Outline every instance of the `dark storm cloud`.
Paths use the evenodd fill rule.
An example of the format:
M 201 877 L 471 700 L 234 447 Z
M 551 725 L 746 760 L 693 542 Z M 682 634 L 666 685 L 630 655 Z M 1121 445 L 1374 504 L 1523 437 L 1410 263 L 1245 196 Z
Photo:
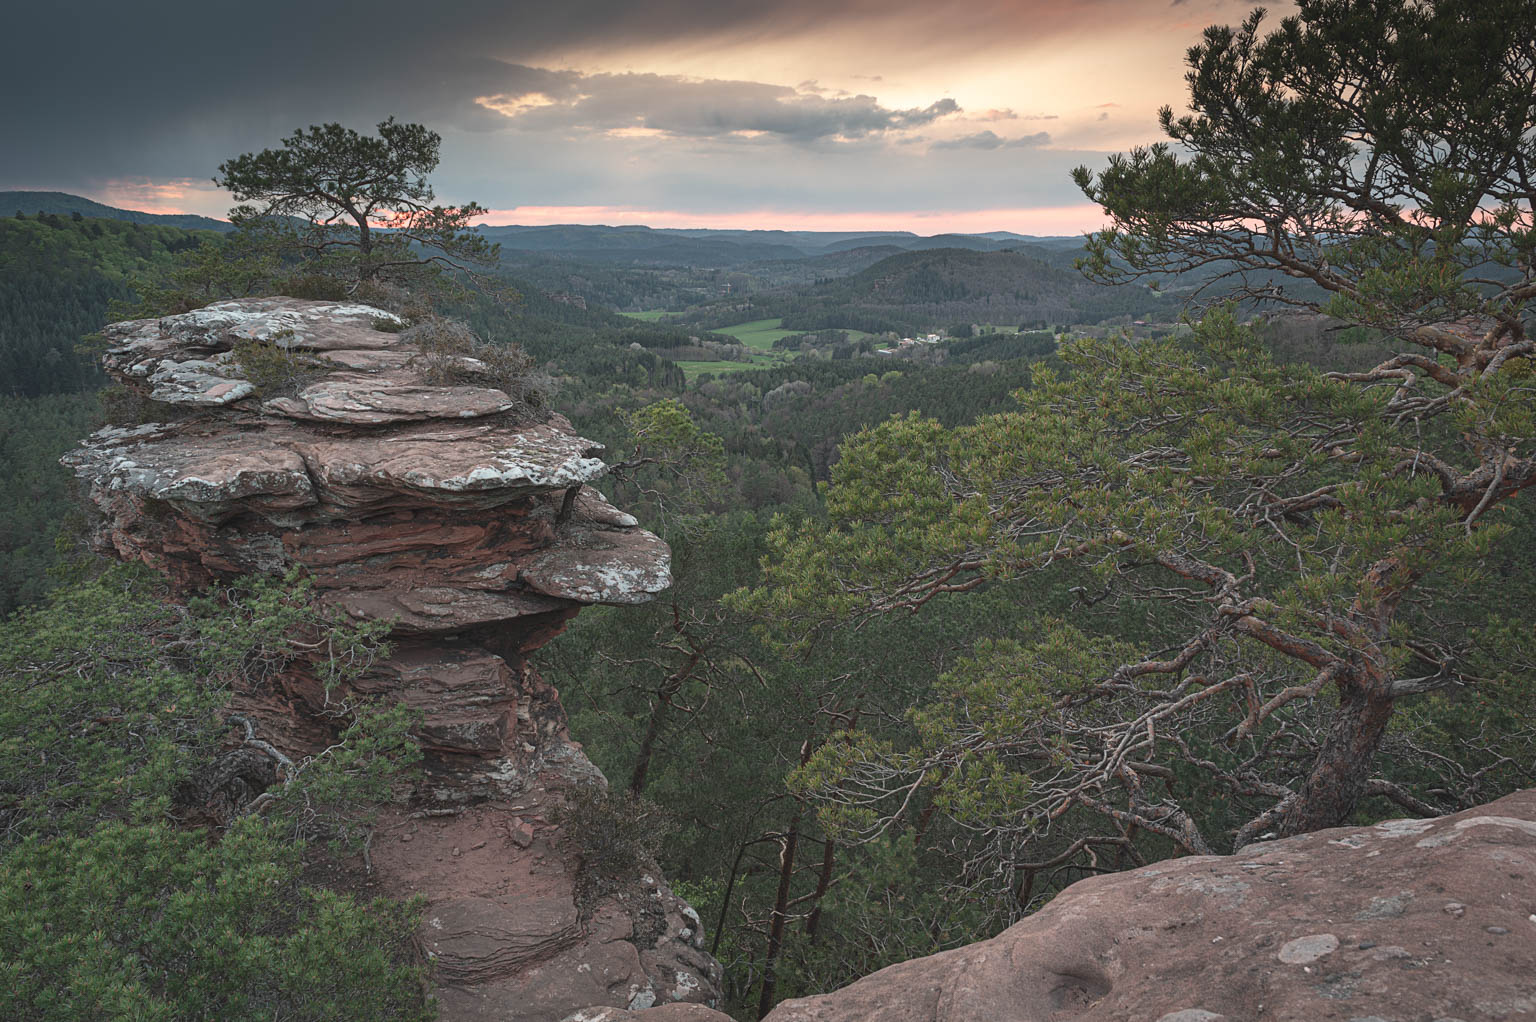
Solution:
M 1007 148 L 1033 148 L 1050 143 L 1050 135 L 1046 132 L 1040 132 L 1021 137 L 1009 139 L 1002 137 L 990 130 L 983 131 L 954 139 L 933 142 L 930 149 L 958 149 L 995 150 Z
M 275 0 L 255 5 L 186 0 L 57 0 L 34 0 L 7 13 L 9 48 L 0 68 L 0 187 L 76 182 L 88 176 L 188 177 L 209 174 L 224 155 L 267 144 L 298 126 L 329 119 L 365 127 L 389 114 L 471 132 L 504 128 L 506 120 L 474 99 L 557 87 L 558 72 L 538 71 L 542 57 L 568 52 L 724 42 L 772 43 L 870 25 L 910 34 L 909 54 L 941 44 L 954 47 L 1040 39 L 1085 24 L 1096 10 L 1128 10 L 1132 0 L 1099 0 L 1067 6 L 1036 0 L 689 0 L 571 0 L 562 4 L 521 0 L 448 0 L 431 6 L 404 0 L 373 0 L 365 5 L 327 0 Z M 866 97 L 832 96 L 819 105 L 804 98 L 745 94 L 722 96 L 721 121 L 796 138 L 879 133 L 945 115 L 945 107 L 889 111 Z M 673 95 L 655 116 L 660 130 L 696 135 L 709 129 L 706 105 Z M 678 93 L 686 89 L 635 77 L 607 84 Z M 594 118 L 616 115 L 626 104 L 614 96 L 591 105 Z

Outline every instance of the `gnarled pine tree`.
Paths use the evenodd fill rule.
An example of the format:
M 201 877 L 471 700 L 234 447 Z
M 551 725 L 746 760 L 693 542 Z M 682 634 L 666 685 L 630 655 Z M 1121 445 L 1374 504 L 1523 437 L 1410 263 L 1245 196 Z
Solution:
M 923 807 L 942 810 L 972 841 L 968 880 L 1027 891 L 1036 872 L 1109 850 L 1128 861 L 1172 848 L 1201 853 L 1344 823 L 1364 797 L 1381 795 L 1421 815 L 1469 803 L 1531 778 L 1532 677 L 1527 656 L 1508 654 L 1499 636 L 1528 645 L 1527 607 L 1489 597 L 1486 571 L 1518 554 L 1499 544 L 1530 517 L 1516 495 L 1536 482 L 1536 410 L 1530 329 L 1536 255 L 1536 5 L 1529 0 L 1308 0 L 1267 36 L 1258 12 L 1238 29 L 1211 28 L 1189 54 L 1192 113 L 1161 118 L 1175 143 L 1138 150 L 1077 181 L 1113 222 L 1090 240 L 1086 273 L 1113 282 L 1186 274 L 1234 298 L 1271 298 L 1371 327 L 1398 348 L 1394 357 L 1358 373 L 1276 364 L 1229 311 L 1216 311 L 1182 340 L 1066 343 L 1061 373 L 1039 372 L 1017 409 L 952 431 L 918 418 L 894 420 L 846 444 L 827 499 L 829 523 L 776 535 L 766 585 L 743 598 L 782 624 L 845 621 L 1006 585 L 1041 612 L 1030 634 L 991 635 L 942 679 L 896 737 L 857 736 L 826 747 L 795 780 L 856 834 L 883 833 Z
M 245 154 L 222 163 L 214 183 L 231 191 L 242 204 L 231 211 L 231 220 L 241 226 L 259 226 L 270 232 L 291 228 L 306 259 L 319 265 L 341 263 L 343 274 L 358 282 L 401 276 L 437 265 L 463 269 L 466 264 L 491 264 L 496 260 L 497 247 L 471 229 L 473 221 L 487 211 L 473 202 L 450 207 L 438 203 L 426 176 L 439 165 L 441 136 L 421 125 L 397 122 L 392 117 L 378 124 L 378 136 L 368 136 L 334 123 L 297 130 L 278 147 Z

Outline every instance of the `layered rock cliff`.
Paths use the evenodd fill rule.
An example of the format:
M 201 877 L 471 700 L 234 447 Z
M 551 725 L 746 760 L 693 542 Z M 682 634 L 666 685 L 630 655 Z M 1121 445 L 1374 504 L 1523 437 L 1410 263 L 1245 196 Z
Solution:
M 93 539 L 105 553 L 151 565 L 184 592 L 237 575 L 303 569 L 323 602 L 352 619 L 388 622 L 393 654 L 350 686 L 358 693 L 404 703 L 418 712 L 426 769 L 411 804 L 390 809 L 375 830 L 368 881 L 387 893 L 427 897 L 424 939 L 445 1020 L 557 1021 L 579 1007 L 712 1001 L 720 968 L 703 950 L 698 917 L 654 875 L 640 874 L 595 898 L 579 898 L 570 842 L 552 813 L 567 788 L 600 776 L 568 735 L 558 695 L 528 660 L 585 605 L 643 603 L 670 584 L 668 548 L 590 485 L 606 472 L 599 449 L 558 416 L 531 416 L 493 366 L 463 350 L 427 349 L 394 315 L 363 305 L 276 298 L 222 302 L 187 314 L 108 326 L 107 371 L 141 401 L 141 423 L 102 429 L 66 458 L 101 513 Z M 235 708 L 263 740 L 293 760 L 326 748 L 340 726 L 333 706 L 355 693 L 327 691 L 311 673 L 300 668 L 235 693 Z

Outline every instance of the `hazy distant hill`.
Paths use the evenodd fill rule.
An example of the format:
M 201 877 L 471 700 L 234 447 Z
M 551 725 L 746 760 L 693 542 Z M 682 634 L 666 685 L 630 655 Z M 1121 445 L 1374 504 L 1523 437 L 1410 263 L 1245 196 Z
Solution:
M 910 251 L 941 249 L 968 249 L 987 253 L 1027 245 L 1074 251 L 1082 244 L 1079 238 L 1034 238 L 1002 231 L 983 235 L 948 234 L 926 237 L 906 232 L 825 232 L 655 229 L 642 226 L 553 225 L 540 227 L 522 226 L 486 227 L 479 229 L 488 239 L 498 242 L 511 259 L 521 252 L 538 252 L 571 260 L 655 266 L 733 267 L 753 263 L 813 258 L 856 249 L 881 248 Z
M 959 315 L 963 307 L 972 307 L 972 319 L 979 310 L 991 309 L 998 313 L 985 322 L 1006 323 L 1024 318 L 1060 321 L 1082 316 L 1089 305 L 1099 310 L 1106 300 L 1150 307 L 1152 299 L 1146 289 L 1103 289 L 1060 263 L 1023 252 L 972 252 L 961 248 L 897 254 L 847 277 L 816 287 L 820 295 L 854 306 L 937 306 L 933 314 L 943 317 L 947 306 Z
M 479 228 L 484 237 L 501 245 L 504 253 L 535 252 L 567 259 L 660 266 L 735 266 L 747 262 L 801 257 L 806 253 L 789 245 L 753 241 L 731 240 L 671 234 L 646 227 L 616 227 L 573 225 L 555 225 L 540 227 L 505 226 Z
M 30 216 L 43 213 L 67 216 L 78 212 L 82 216 L 117 220 L 135 223 L 227 232 L 234 229 L 228 222 L 191 214 L 154 214 L 112 207 L 75 195 L 59 192 L 17 191 L 0 191 L 0 216 L 9 216 L 18 211 Z
M 881 234 L 865 236 L 835 243 L 826 247 L 829 252 L 861 247 L 888 246 L 914 251 L 941 249 L 965 249 L 984 252 L 997 251 L 1016 246 L 1021 242 L 1011 239 L 997 239 L 984 236 L 949 234 L 924 237 L 902 234 Z
M 525 262 L 531 253 L 579 262 L 650 267 L 709 267 L 734 268 L 753 263 L 788 262 L 868 249 L 904 250 L 965 249 L 984 252 L 1023 248 L 1048 249 L 1058 254 L 1075 253 L 1082 245 L 1079 237 L 1039 237 L 1000 231 L 972 235 L 950 234 L 927 237 L 908 232 L 685 229 L 571 224 L 542 226 L 499 226 L 478 228 L 489 240 L 500 243 L 510 262 Z M 29 216 L 43 213 L 112 219 L 129 222 L 228 232 L 234 228 L 225 221 L 189 214 L 155 214 L 113 207 L 76 195 L 51 191 L 0 191 L 0 217 L 19 211 Z
M 1030 252 L 989 252 L 955 248 L 899 252 L 845 276 L 782 293 L 755 296 L 745 303 L 724 299 L 692 317 L 702 326 L 715 326 L 742 319 L 782 317 L 785 330 L 839 329 L 904 332 L 969 323 L 1035 327 L 1076 323 L 1094 324 L 1115 317 L 1168 317 L 1177 311 L 1177 303 L 1139 286 L 1107 288 L 1088 281 L 1070 265 L 1070 253 L 1031 245 Z

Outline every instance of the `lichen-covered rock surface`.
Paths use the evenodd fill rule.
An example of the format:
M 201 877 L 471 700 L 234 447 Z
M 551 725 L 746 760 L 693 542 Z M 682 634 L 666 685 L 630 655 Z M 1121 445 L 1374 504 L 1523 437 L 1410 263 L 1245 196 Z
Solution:
M 1455 815 L 1333 830 L 1250 846 L 1235 856 L 1185 858 L 1077 882 L 1041 910 L 988 941 L 887 968 L 832 994 L 783 1002 L 767 1016 L 767 1022 L 1321 1022 L 1503 1022 L 1536 1018 L 1536 789 Z
M 704 952 L 696 917 L 657 877 L 643 875 L 590 903 L 579 904 L 570 838 L 554 820 L 562 789 L 601 777 L 567 734 L 558 695 L 527 660 L 584 605 L 644 603 L 670 584 L 668 548 L 591 486 L 607 471 L 597 445 L 577 435 L 559 415 L 531 422 L 482 363 L 467 355 L 422 354 L 396 316 L 365 305 L 269 298 L 223 302 L 184 315 L 110 325 L 106 370 L 143 402 L 145 423 L 101 429 L 65 458 L 101 513 L 92 540 L 105 552 L 161 570 L 184 592 L 241 574 L 304 570 L 324 602 L 352 619 L 388 622 L 394 653 L 351 686 L 359 694 L 406 703 L 418 712 L 427 771 L 413 801 L 386 814 L 371 845 L 372 869 L 356 883 L 396 895 L 425 895 L 428 923 L 423 935 L 445 1021 L 555 1022 L 587 1006 L 635 1007 L 714 1000 L 720 967 Z M 235 707 L 265 740 L 293 759 L 323 749 L 336 734 L 336 694 L 299 669 L 235 693 Z
M 734 1022 L 729 1016 L 696 1004 L 684 1004 L 680 1003 L 653 1007 L 639 1011 L 631 1011 L 606 1007 L 595 1007 L 579 1011 L 567 1017 L 563 1022 Z

